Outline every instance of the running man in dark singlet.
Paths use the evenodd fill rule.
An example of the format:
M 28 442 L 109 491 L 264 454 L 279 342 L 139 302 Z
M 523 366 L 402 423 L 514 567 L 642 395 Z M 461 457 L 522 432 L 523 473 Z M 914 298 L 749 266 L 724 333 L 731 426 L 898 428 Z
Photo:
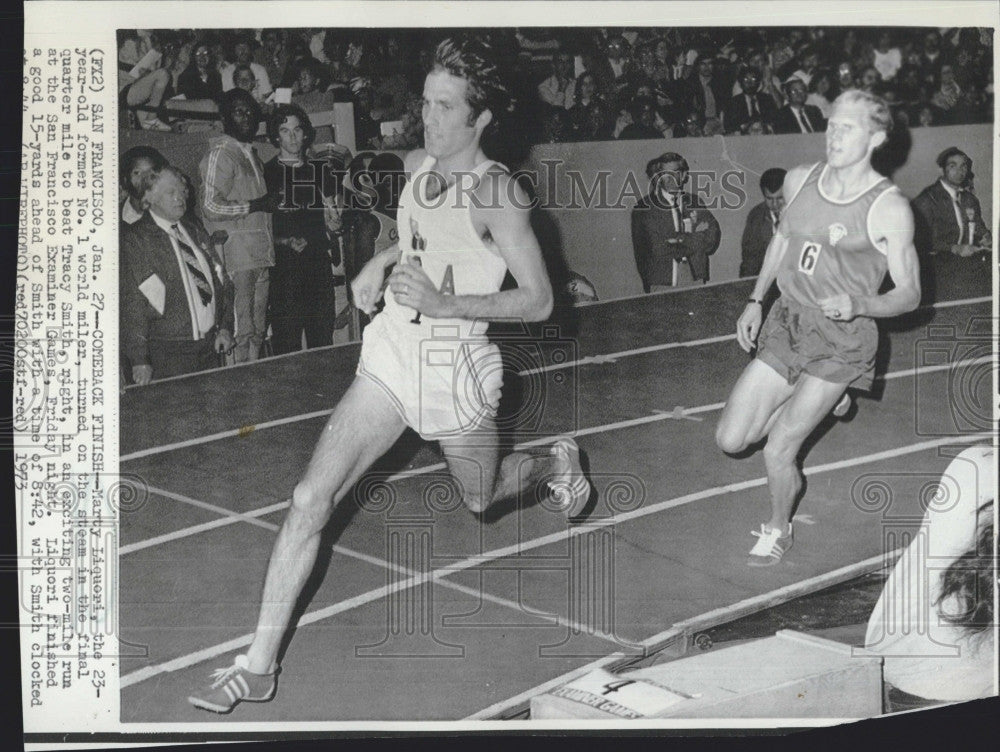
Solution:
M 777 564 L 793 542 L 791 515 L 803 481 L 796 462 L 801 445 L 833 407 L 841 405 L 847 387 L 865 390 L 871 387 L 878 334 L 874 318 L 893 317 L 916 308 L 920 298 L 918 261 L 913 244 L 913 219 L 906 196 L 871 167 L 872 152 L 886 141 L 892 120 L 888 106 L 881 98 L 856 90 L 847 90 L 835 100 L 826 133 L 826 162 L 789 170 L 784 183 L 786 209 L 768 249 L 753 293 L 737 324 L 737 340 L 747 352 L 757 343 L 757 355 L 738 379 L 723 410 L 716 434 L 717 445 L 727 453 L 737 453 L 766 437 L 764 456 L 771 499 L 771 517 L 761 527 L 747 563 L 753 567 Z M 781 294 L 762 326 L 761 301 L 775 279 Z M 889 292 L 877 294 L 888 270 L 895 286 Z
M 557 509 L 571 517 L 583 511 L 592 488 L 581 470 L 576 442 L 564 437 L 540 455 L 517 452 L 500 457 L 495 419 L 501 388 L 498 348 L 485 337 L 488 320 L 544 321 L 551 313 L 553 294 L 537 241 L 530 227 L 527 198 L 503 167 L 487 159 L 479 145 L 483 132 L 506 107 L 507 93 L 486 44 L 445 40 L 436 50 L 433 68 L 425 80 L 423 110 L 425 149 L 409 154 L 404 167 L 410 176 L 397 215 L 401 243 L 375 255 L 352 282 L 355 304 L 369 315 L 382 295 L 385 271 L 393 266 L 383 310 L 365 330 L 357 377 L 335 408 L 317 444 L 305 475 L 294 490 L 290 507 L 274 545 L 265 581 L 257 628 L 248 651 L 187 698 L 193 705 L 214 712 L 227 713 L 240 701 L 263 702 L 275 693 L 278 652 L 295 604 L 316 561 L 321 532 L 336 505 L 409 425 L 425 438 L 440 441 L 446 462 L 467 507 L 479 514 L 496 501 L 547 483 Z M 517 282 L 517 289 L 499 290 L 507 270 Z

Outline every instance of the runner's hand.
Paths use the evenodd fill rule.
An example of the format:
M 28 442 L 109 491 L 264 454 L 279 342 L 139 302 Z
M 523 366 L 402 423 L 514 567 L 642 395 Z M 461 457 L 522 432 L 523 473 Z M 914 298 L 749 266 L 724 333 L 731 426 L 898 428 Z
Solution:
M 850 321 L 860 313 L 853 298 L 844 292 L 824 299 L 816 300 L 818 304 L 826 317 L 836 321 Z
M 370 316 L 374 314 L 376 305 L 383 295 L 383 282 L 385 274 L 385 264 L 377 255 L 368 262 L 351 282 L 351 287 L 354 304 L 360 310 Z
M 762 323 L 763 314 L 761 305 L 757 303 L 749 303 L 745 308 L 738 320 L 737 325 L 737 340 L 739 344 L 746 352 L 750 352 L 754 346 Z
M 399 263 L 394 268 L 389 278 L 389 286 L 395 296 L 396 302 L 414 309 L 420 313 L 435 318 L 440 318 L 447 315 L 445 308 L 445 296 L 439 292 L 423 269 L 415 264 Z

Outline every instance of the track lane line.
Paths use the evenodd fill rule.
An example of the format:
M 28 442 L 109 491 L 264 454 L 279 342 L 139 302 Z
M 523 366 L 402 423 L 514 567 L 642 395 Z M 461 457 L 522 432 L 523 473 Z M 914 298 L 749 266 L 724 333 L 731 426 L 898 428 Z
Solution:
M 224 519 L 196 525 L 122 547 L 119 553 L 124 556 L 146 548 L 239 522 L 257 523 L 254 519 L 287 508 L 290 502 L 284 501 L 256 510 L 240 514 L 233 513 L 225 508 L 198 502 L 202 507 L 225 515 Z M 951 369 L 994 363 L 991 355 L 952 363 L 906 369 L 881 375 L 880 380 L 891 380 Z M 674 418 L 670 413 L 657 413 L 651 415 L 577 430 L 572 436 L 579 437 L 640 426 Z M 446 469 L 446 463 L 437 463 L 396 473 L 388 477 L 386 483 L 403 480 Z M 684 409 L 684 415 L 693 415 L 721 410 L 725 403 L 720 402 Z M 550 436 L 519 443 L 513 448 L 521 450 L 553 443 L 559 436 Z M 152 488 L 153 492 L 170 498 L 170 492 Z M 266 528 L 270 523 L 259 525 Z
M 606 527 L 705 499 L 765 485 L 768 481 L 765 477 L 723 485 L 666 500 L 606 519 L 596 520 L 590 523 L 465 558 L 449 565 L 371 590 L 340 602 L 305 614 L 297 623 L 298 628 L 309 625 L 427 582 L 436 582 L 452 573 L 464 571 L 504 557 L 521 553 L 574 537 L 595 527 Z M 160 664 L 145 667 L 121 677 L 119 686 L 123 689 L 162 674 L 190 667 L 251 644 L 253 632 L 233 639 Z M 979 440 L 992 438 L 992 431 L 984 433 L 930 440 L 850 459 L 827 463 L 803 470 L 807 477 L 954 444 L 974 443 Z
M 263 422 L 234 429 L 230 429 L 205 436 L 140 450 L 119 456 L 120 463 L 229 438 L 244 437 L 256 431 L 329 416 L 334 408 L 320 410 Z M 619 358 L 684 347 L 692 347 L 735 339 L 735 334 L 729 334 L 697 340 L 666 343 L 607 354 L 598 354 L 560 364 L 525 370 L 519 373 L 523 375 L 567 368 L 572 366 L 594 364 Z M 978 304 L 993 300 L 989 297 L 979 297 L 954 301 L 946 301 L 922 307 L 940 309 Z

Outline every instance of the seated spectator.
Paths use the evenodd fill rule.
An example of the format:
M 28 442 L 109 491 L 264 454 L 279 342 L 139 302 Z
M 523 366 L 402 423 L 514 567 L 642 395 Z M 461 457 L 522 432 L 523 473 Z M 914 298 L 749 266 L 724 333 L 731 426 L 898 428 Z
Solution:
M 725 107 L 731 99 L 731 85 L 715 69 L 715 62 L 710 55 L 700 53 L 695 66 L 695 75 L 678 85 L 676 89 L 678 106 L 686 110 L 697 110 L 703 118 L 720 117 Z
M 771 125 L 761 120 L 754 120 L 747 124 L 746 129 L 746 135 L 773 135 L 773 129 Z
M 272 94 L 272 87 L 265 67 L 252 60 L 253 42 L 248 38 L 242 37 L 237 39 L 233 47 L 233 56 L 234 62 L 228 62 L 223 65 L 220 70 L 223 91 L 227 91 L 237 86 L 235 79 L 236 69 L 241 66 L 249 67 L 254 77 L 254 87 L 250 92 L 258 103 L 262 103 Z
M 629 85 L 628 75 L 634 67 L 631 57 L 631 46 L 622 36 L 613 36 L 607 40 L 604 50 L 604 54 L 597 56 L 589 70 L 594 74 L 601 89 L 614 98 Z
M 741 241 L 741 260 L 739 277 L 750 277 L 759 275 L 766 250 L 777 229 L 785 203 L 783 192 L 783 185 L 786 172 L 783 168 L 770 168 L 762 174 L 759 184 L 764 200 L 752 208 L 748 214 Z
M 129 149 L 122 155 L 120 169 L 120 186 L 126 198 L 121 207 L 121 221 L 126 224 L 133 224 L 142 217 L 146 210 L 143 200 L 143 191 L 146 184 L 146 176 L 155 171 L 162 170 L 168 162 L 158 150 L 147 146 L 137 146 Z
M 863 68 L 858 76 L 856 87 L 862 91 L 880 96 L 881 94 L 881 78 L 877 69 L 873 66 L 868 66 Z
M 143 51 L 137 34 L 124 32 L 120 36 L 118 51 L 118 88 L 120 105 L 124 108 L 142 108 L 137 117 L 138 124 L 144 130 L 171 131 L 170 126 L 159 119 L 156 111 L 160 106 L 172 82 L 171 75 L 167 69 L 161 66 L 161 56 L 157 54 L 155 61 L 147 63 L 149 67 L 136 67 L 145 57 L 147 51 Z
M 911 127 L 929 127 L 939 125 L 941 116 L 937 108 L 930 104 L 924 104 L 916 107 L 911 113 L 910 119 Z
M 556 52 L 552 60 L 553 73 L 538 85 L 538 92 L 541 100 L 551 106 L 570 110 L 575 101 L 574 93 L 575 81 L 573 74 L 573 56 L 566 52 Z
M 901 49 L 893 43 L 892 32 L 884 30 L 879 33 L 878 42 L 875 47 L 873 65 L 877 70 L 883 81 L 889 81 L 893 79 L 903 65 Z
M 234 87 L 245 91 L 253 96 L 255 100 L 264 108 L 270 107 L 264 101 L 258 98 L 259 88 L 253 71 L 250 66 L 240 64 L 235 66 L 232 72 Z
M 631 215 L 631 232 L 637 269 L 646 292 L 655 292 L 674 287 L 708 282 L 709 278 L 709 258 L 718 248 L 721 237 L 719 223 L 694 194 L 684 192 L 689 170 L 686 160 L 679 154 L 668 152 L 650 161 L 645 168 L 650 181 L 650 192 L 634 208 Z
M 316 133 L 306 114 L 296 105 L 278 105 L 267 121 L 267 139 L 279 149 L 278 154 L 263 166 L 268 194 L 282 198 L 272 216 L 275 264 L 271 272 L 268 305 L 272 352 L 276 355 L 300 350 L 304 333 L 307 348 L 331 345 L 336 310 L 332 266 L 341 266 L 341 258 L 332 256 L 332 246 L 326 230 L 322 200 L 323 175 L 319 166 L 306 160 L 306 154 L 313 142 Z M 286 192 L 286 186 L 291 186 L 290 194 Z
M 223 94 L 221 76 L 214 62 L 210 44 L 201 42 L 194 46 L 191 61 L 188 66 L 180 75 L 178 79 L 178 91 L 186 100 L 207 100 L 218 101 Z
M 654 102 L 651 98 L 638 96 L 629 103 L 628 112 L 630 121 L 621 131 L 618 136 L 618 140 L 662 139 L 663 135 L 662 130 L 656 127 L 657 116 Z
M 261 35 L 261 45 L 254 53 L 255 62 L 264 68 L 269 82 L 276 86 L 291 86 L 284 83 L 286 69 L 289 61 L 284 41 L 284 33 L 278 29 L 264 29 Z
M 777 109 L 772 98 L 760 91 L 761 77 L 761 72 L 755 68 L 747 67 L 739 75 L 740 93 L 730 98 L 725 109 L 725 128 L 727 133 L 741 132 L 746 134 L 749 123 L 756 120 L 772 122 Z
M 300 60 L 297 67 L 296 80 L 291 103 L 299 107 L 308 114 L 330 111 L 334 108 L 335 98 L 333 94 L 326 91 L 323 67 L 316 61 L 311 59 Z
M 818 108 L 824 119 L 828 119 L 832 108 L 832 101 L 836 99 L 833 74 L 829 70 L 821 69 L 815 73 L 808 87 L 809 92 L 805 104 Z
M 799 78 L 792 78 L 785 82 L 785 91 L 788 98 L 788 104 L 777 111 L 774 121 L 774 131 L 778 134 L 806 133 L 821 132 L 826 129 L 826 122 L 818 108 L 805 104 L 807 96 L 806 86 Z
M 808 88 L 819 65 L 819 53 L 813 48 L 806 46 L 799 52 L 799 58 L 802 64 L 788 77 L 800 79 Z
M 597 79 L 592 73 L 585 71 L 577 77 L 574 93 L 574 104 L 570 111 L 574 134 L 574 138 L 579 141 L 603 140 L 610 137 L 612 129 L 607 105 L 598 90 Z
M 951 116 L 950 120 L 955 121 L 959 119 L 954 116 L 960 112 L 963 101 L 963 92 L 956 79 L 954 67 L 947 63 L 941 65 L 935 77 L 935 85 L 930 101 L 941 111 Z
M 705 119 L 699 111 L 695 110 L 688 113 L 686 117 L 679 124 L 674 126 L 673 134 L 674 138 L 690 137 L 702 137 L 705 135 L 704 131 Z
M 153 380 L 208 369 L 217 366 L 217 353 L 231 350 L 234 342 L 231 333 L 233 326 L 232 297 L 221 263 L 203 226 L 193 215 L 186 216 L 189 196 L 183 174 L 168 165 L 143 174 L 141 185 L 142 203 L 148 210 L 133 225 L 123 224 L 120 237 L 120 322 L 123 351 L 131 364 L 134 384 L 144 385 Z
M 943 174 L 936 182 L 922 190 L 912 203 L 916 228 L 914 235 L 918 251 L 927 255 L 946 254 L 968 257 L 990 248 L 992 244 L 991 234 L 983 219 L 980 203 L 974 194 L 969 190 L 972 171 L 972 161 L 960 148 L 952 146 L 940 153 L 936 161 Z
M 893 569 L 869 619 L 865 641 L 865 649 L 883 656 L 885 712 L 896 712 L 947 702 L 966 701 L 993 695 L 996 676 L 994 670 L 995 623 L 993 598 L 998 551 L 993 532 L 993 508 L 996 496 L 997 462 L 993 447 L 982 445 L 967 448 L 954 458 L 941 477 L 939 493 L 929 501 L 919 529 Z

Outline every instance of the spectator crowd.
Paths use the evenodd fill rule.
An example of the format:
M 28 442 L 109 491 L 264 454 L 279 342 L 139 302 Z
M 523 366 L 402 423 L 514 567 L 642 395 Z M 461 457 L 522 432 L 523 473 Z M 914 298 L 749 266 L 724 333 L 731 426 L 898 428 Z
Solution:
M 131 149 L 121 157 L 122 382 L 141 384 L 218 365 L 330 344 L 340 328 L 356 339 L 367 320 L 352 307 L 347 282 L 377 252 L 393 244 L 402 161 L 393 151 L 422 147 L 421 86 L 433 35 L 429 30 L 244 30 L 119 32 L 121 127 L 170 132 L 186 123 L 211 122 L 212 136 L 196 173 L 184 174 L 148 145 Z M 511 118 L 527 143 L 822 132 L 835 96 L 848 87 L 874 92 L 888 102 L 898 123 L 910 127 L 990 121 L 993 95 L 992 29 L 790 28 L 755 29 L 509 29 L 484 33 L 517 76 Z M 721 246 L 720 224 L 691 187 L 684 155 L 668 150 L 644 165 L 650 188 L 630 214 L 636 268 L 646 292 L 708 282 L 711 256 Z M 956 146 L 936 159 L 942 177 L 917 197 L 914 206 L 923 259 L 988 256 L 993 242 L 974 191 L 972 160 Z M 755 276 L 784 208 L 782 165 L 759 175 L 762 202 L 750 211 L 742 236 L 740 276 Z M 357 156 L 314 125 L 310 118 L 339 102 L 354 104 Z M 596 300 L 594 285 L 577 274 L 567 288 L 573 300 Z M 254 143 L 266 140 L 278 153 L 264 164 Z
M 483 30 L 520 86 L 515 95 L 519 134 L 532 143 L 822 131 L 830 104 L 841 90 L 858 87 L 889 100 L 897 120 L 912 127 L 992 121 L 993 103 L 992 29 L 966 28 L 806 27 L 721 28 L 616 29 L 546 28 Z M 334 102 L 353 102 L 358 149 L 409 149 L 421 145 L 420 99 L 426 52 L 433 47 L 434 30 L 271 29 L 119 31 L 119 85 L 121 108 L 135 126 L 169 131 L 172 111 L 213 112 L 223 92 L 242 87 L 267 111 L 288 98 L 309 114 L 330 109 Z

